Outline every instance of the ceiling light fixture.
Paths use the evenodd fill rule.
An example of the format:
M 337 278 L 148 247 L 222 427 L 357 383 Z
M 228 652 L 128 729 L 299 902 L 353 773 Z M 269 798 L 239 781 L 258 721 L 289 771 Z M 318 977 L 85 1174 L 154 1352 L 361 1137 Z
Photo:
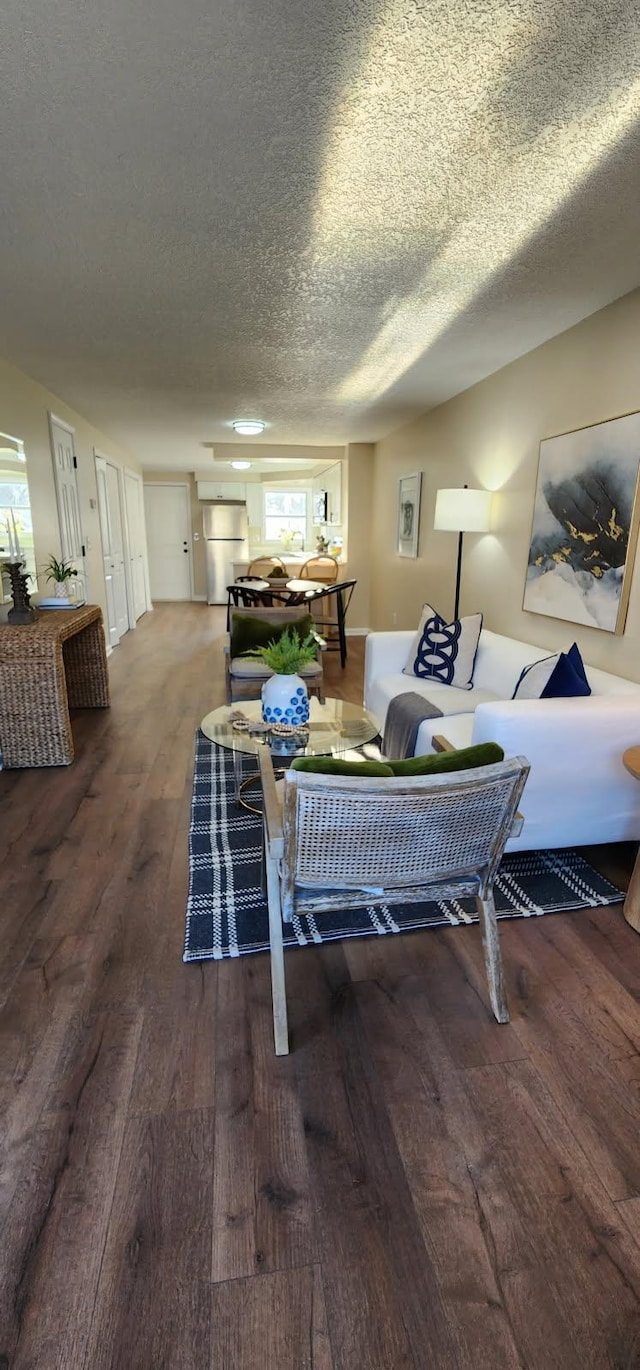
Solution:
M 248 470 L 251 466 L 251 462 L 242 460 L 231 461 L 231 467 L 237 470 Z
M 263 432 L 265 425 L 264 421 L 254 420 L 237 420 L 232 422 L 232 426 L 235 432 L 243 436 L 256 436 Z

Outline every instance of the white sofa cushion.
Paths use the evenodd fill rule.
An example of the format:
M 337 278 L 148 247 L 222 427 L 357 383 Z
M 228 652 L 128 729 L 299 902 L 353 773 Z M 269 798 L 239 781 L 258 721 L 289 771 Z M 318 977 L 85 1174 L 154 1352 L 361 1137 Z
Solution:
M 463 713 L 472 713 L 479 702 L 490 702 L 500 697 L 491 691 L 474 687 L 464 691 L 430 680 L 425 681 L 415 677 L 395 672 L 377 678 L 370 686 L 367 697 L 367 707 L 376 715 L 382 732 L 385 726 L 387 710 L 392 699 L 403 693 L 417 693 L 437 707 L 445 717 Z

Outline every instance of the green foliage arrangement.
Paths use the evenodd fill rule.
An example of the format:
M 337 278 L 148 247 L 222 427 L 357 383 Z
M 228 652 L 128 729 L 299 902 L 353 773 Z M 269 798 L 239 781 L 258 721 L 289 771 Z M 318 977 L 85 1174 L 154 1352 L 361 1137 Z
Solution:
M 318 647 L 322 645 L 322 639 L 312 631 L 303 640 L 296 629 L 287 629 L 280 637 L 264 647 L 260 647 L 247 652 L 243 655 L 261 658 L 274 673 L 286 675 L 296 674 L 304 667 L 316 659 Z
M 78 575 L 77 570 L 73 568 L 70 562 L 63 559 L 59 561 L 51 554 L 44 568 L 45 578 L 49 581 L 63 583 Z

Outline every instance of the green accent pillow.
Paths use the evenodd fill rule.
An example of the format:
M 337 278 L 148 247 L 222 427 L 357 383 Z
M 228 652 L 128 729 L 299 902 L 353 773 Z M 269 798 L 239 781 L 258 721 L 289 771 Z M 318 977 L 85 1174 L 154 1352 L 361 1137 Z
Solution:
M 295 629 L 303 641 L 313 630 L 314 622 L 312 616 L 308 614 L 281 624 L 247 615 L 232 614 L 231 626 L 230 656 L 234 658 L 260 647 L 266 647 L 272 642 L 279 640 L 285 630 Z
M 411 776 L 436 774 L 479 767 L 497 763 L 504 759 L 504 750 L 497 744 L 490 742 L 452 751 L 448 751 L 400 760 L 386 760 L 394 776 Z
M 353 762 L 344 760 L 338 757 L 318 756 L 304 756 L 293 759 L 290 769 L 311 773 L 357 777 L 380 777 L 389 778 L 394 775 L 390 764 L 376 761 Z

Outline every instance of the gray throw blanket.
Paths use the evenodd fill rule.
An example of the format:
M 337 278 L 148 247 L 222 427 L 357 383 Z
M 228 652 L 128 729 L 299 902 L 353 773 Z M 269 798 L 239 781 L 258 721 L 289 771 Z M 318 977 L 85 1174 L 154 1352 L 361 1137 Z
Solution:
M 393 698 L 389 706 L 386 718 L 383 742 L 383 752 L 385 756 L 395 760 L 413 756 L 419 727 L 424 720 L 442 716 L 442 711 L 428 700 L 416 692 L 405 692 Z

